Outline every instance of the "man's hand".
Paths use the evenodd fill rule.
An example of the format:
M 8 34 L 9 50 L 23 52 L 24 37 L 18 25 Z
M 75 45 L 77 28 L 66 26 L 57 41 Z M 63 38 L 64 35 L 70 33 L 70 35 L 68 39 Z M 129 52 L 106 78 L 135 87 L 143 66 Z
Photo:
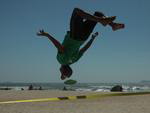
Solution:
M 99 33 L 98 32 L 94 32 L 96 33 L 92 34 L 92 38 L 93 38 L 97 37 Z
M 41 30 L 36 34 L 39 36 L 48 36 L 49 35 L 46 31 L 45 33 L 43 29 Z
M 63 53 L 64 52 L 64 48 L 62 44 L 50 35 L 49 33 L 45 32 L 44 31 L 43 29 L 41 30 L 36 34 L 39 36 L 44 36 L 48 38 L 55 46 L 58 50 L 58 52 Z
M 94 40 L 97 35 L 98 37 L 98 32 L 94 32 L 96 33 L 92 34 L 91 39 L 86 43 L 84 47 L 80 49 L 79 53 L 83 54 L 91 45 Z

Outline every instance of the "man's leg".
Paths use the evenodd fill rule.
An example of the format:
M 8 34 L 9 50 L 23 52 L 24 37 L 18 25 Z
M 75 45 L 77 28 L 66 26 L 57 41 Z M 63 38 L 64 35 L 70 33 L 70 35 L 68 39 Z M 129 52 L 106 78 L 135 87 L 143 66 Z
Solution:
M 83 37 L 82 41 L 83 40 L 89 39 L 88 38 L 92 32 L 95 27 L 97 23 L 97 22 L 92 21 L 90 20 L 86 20 L 85 22 L 84 20 L 83 32 L 83 36 L 82 39 Z M 95 11 L 94 16 L 96 16 L 101 18 L 104 16 L 102 15 L 98 15 L 97 11 L 96 13 Z
M 71 17 L 70 24 L 70 32 L 71 38 L 76 39 L 74 40 L 79 40 L 80 41 L 82 36 L 83 22 L 83 18 L 80 18 L 82 17 L 78 15 L 76 9 L 74 9 Z
M 115 18 L 116 17 L 106 17 L 106 18 L 102 16 L 100 16 L 96 13 L 93 15 L 91 15 L 81 10 L 82 9 L 75 8 L 73 11 L 70 23 L 71 37 L 77 40 L 86 40 L 89 36 L 91 32 L 92 32 L 96 24 L 99 22 L 105 26 L 106 25 L 112 22 Z
M 95 16 L 92 15 L 86 12 L 85 12 L 82 10 L 78 8 L 75 8 L 74 10 L 77 14 L 79 16 L 82 18 L 96 22 L 98 22 L 104 25 L 105 26 L 115 20 L 116 17 L 115 16 L 102 18 Z
M 108 24 L 112 27 L 113 32 L 114 31 L 118 30 L 121 29 L 122 29 L 126 26 L 124 24 L 120 23 L 116 23 L 112 21 L 112 22 Z M 98 14 L 95 16 L 100 16 L 106 18 L 106 16 L 101 12 L 96 11 L 95 13 Z

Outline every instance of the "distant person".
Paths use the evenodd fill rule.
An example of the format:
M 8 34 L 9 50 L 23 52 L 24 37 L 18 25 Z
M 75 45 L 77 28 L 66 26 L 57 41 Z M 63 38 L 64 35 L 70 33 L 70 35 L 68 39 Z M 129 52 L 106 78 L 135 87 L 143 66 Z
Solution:
M 67 89 L 64 85 L 63 90 L 66 91 L 67 91 Z
M 40 85 L 39 90 L 42 90 L 42 87 Z
M 112 22 L 116 19 L 116 16 L 108 17 L 106 17 L 103 13 L 96 11 L 94 14 L 94 15 L 89 14 L 78 8 L 75 8 L 73 11 L 70 22 L 70 29 L 66 34 L 63 42 L 62 43 L 62 44 L 48 33 L 43 30 L 41 30 L 36 34 L 39 36 L 44 36 L 46 37 L 54 44 L 58 51 L 57 55 L 57 59 L 58 61 L 61 65 L 60 69 L 61 75 L 61 79 L 63 80 L 68 77 L 69 78 L 72 74 L 73 72 L 70 66 L 72 64 L 78 61 L 88 48 L 90 47 L 96 36 L 98 36 L 98 32 L 92 34 L 91 39 L 85 44 L 83 48 L 80 48 L 83 44 L 89 37 L 97 23 L 101 23 L 103 26 L 107 26 L 107 25 L 111 26 L 113 31 L 124 28 L 124 24 L 116 23 Z
M 33 84 L 29 85 L 28 90 L 33 90 L 33 85 L 31 85 Z

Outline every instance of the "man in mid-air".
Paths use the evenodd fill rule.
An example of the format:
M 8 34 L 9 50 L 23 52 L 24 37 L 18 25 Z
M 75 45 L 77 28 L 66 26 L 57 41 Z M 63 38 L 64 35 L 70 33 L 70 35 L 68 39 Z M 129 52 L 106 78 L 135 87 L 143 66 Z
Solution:
M 110 26 L 111 26 L 113 31 L 124 28 L 125 27 L 124 24 L 119 23 L 115 23 L 114 21 L 116 18 L 116 16 L 107 17 L 101 12 L 96 11 L 93 15 L 90 14 L 78 8 L 74 8 L 71 18 L 70 23 L 70 30 L 68 31 L 67 32 L 64 39 L 62 43 L 61 43 L 53 37 L 48 33 L 43 30 L 41 30 L 36 34 L 39 36 L 44 36 L 48 38 L 54 45 L 57 49 L 58 50 L 57 57 L 58 62 L 61 64 L 60 70 L 61 74 L 61 79 L 64 80 L 65 78 L 69 78 L 72 74 L 73 72 L 70 66 L 72 64 L 78 61 L 85 52 L 90 47 L 96 36 L 98 36 L 98 32 L 92 34 L 91 39 L 83 46 L 85 47 L 80 48 L 83 43 L 88 39 L 97 23 L 99 23 L 103 25 L 104 27 L 109 25 Z

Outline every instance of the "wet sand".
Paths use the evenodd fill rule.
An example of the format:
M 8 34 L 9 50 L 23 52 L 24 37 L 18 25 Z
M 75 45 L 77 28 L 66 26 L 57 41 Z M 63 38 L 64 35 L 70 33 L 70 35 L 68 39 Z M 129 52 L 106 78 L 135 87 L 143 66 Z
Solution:
M 0 113 L 150 113 L 150 94 L 146 95 L 142 95 L 124 96 L 117 96 L 113 97 L 97 98 L 90 99 L 70 100 L 52 101 L 44 102 L 35 102 L 25 103 L 5 104 L 0 104 Z M 31 91 L 13 91 L 9 90 L 11 91 L 0 91 L 0 102 L 4 101 L 21 100 L 28 99 L 47 98 L 65 96 L 71 96 L 95 94 L 95 92 L 87 92 L 67 91 L 56 91 L 58 90 L 52 91 L 46 91 L 48 90 L 42 91 L 35 90 Z

